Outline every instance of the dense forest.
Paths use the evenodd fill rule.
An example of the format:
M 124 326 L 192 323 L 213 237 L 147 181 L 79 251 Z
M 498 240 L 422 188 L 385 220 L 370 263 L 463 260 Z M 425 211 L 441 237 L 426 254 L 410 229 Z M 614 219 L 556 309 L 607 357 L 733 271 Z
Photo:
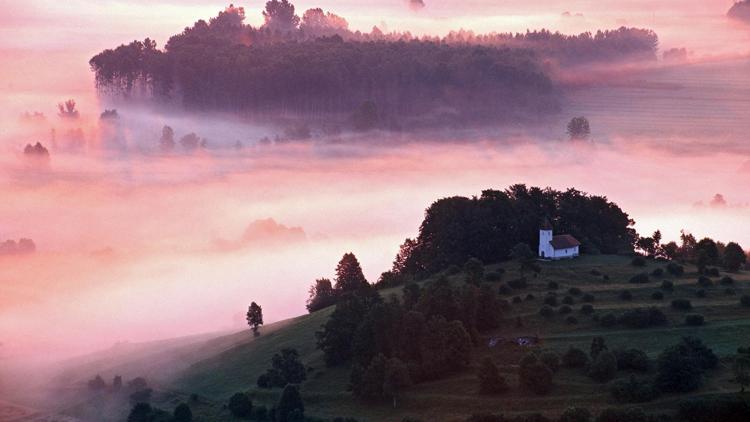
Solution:
M 170 39 L 161 50 L 152 39 L 146 39 L 103 51 L 92 58 L 90 64 L 101 92 L 129 97 L 146 97 L 166 101 L 179 101 L 188 109 L 257 112 L 334 113 L 355 111 L 353 116 L 364 129 L 394 116 L 427 114 L 442 106 L 450 108 L 452 113 L 471 113 L 472 117 L 513 118 L 525 114 L 543 114 L 557 109 L 557 97 L 546 68 L 552 62 L 567 64 L 632 59 L 654 59 L 658 40 L 652 31 L 623 28 L 617 30 L 568 36 L 543 30 L 518 34 L 498 34 L 478 35 L 465 31 L 453 32 L 445 37 L 415 37 L 408 33 L 384 33 L 377 28 L 368 33 L 350 31 L 345 19 L 318 9 L 309 9 L 301 18 L 295 14 L 294 6 L 286 1 L 272 0 L 267 3 L 264 13 L 265 23 L 257 28 L 244 24 L 244 8 L 230 6 L 207 22 L 201 20 Z
M 582 242 L 581 251 L 585 253 L 611 253 L 632 252 L 639 237 L 633 228 L 634 222 L 620 207 L 609 201 L 606 197 L 590 195 L 574 189 L 559 191 L 549 188 L 528 187 L 519 183 L 503 191 L 486 189 L 479 197 L 451 197 L 438 200 L 427 209 L 417 239 L 406 239 L 395 261 L 391 274 L 400 275 L 431 274 L 445 269 L 452 265 L 462 266 L 471 258 L 476 258 L 484 262 L 497 262 L 510 259 L 515 245 L 522 243 L 534 248 L 538 243 L 540 222 L 546 218 L 550 220 L 556 233 L 570 233 Z

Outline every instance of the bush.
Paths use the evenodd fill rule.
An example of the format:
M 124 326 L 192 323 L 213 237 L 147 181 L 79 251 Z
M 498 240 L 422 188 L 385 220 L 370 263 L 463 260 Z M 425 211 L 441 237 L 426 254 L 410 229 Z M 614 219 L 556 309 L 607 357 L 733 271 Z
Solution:
M 676 263 L 672 262 L 671 262 L 667 265 L 666 269 L 668 273 L 674 276 L 678 277 L 683 275 L 684 273 L 684 267 Z
M 664 295 L 661 291 L 657 291 L 653 293 L 652 292 L 651 298 L 654 300 L 658 300 L 660 301 L 664 299 Z
M 528 288 L 528 284 L 525 278 L 520 278 L 518 279 L 510 280 L 508 283 L 509 287 L 516 290 Z
M 599 353 L 590 365 L 588 372 L 588 376 L 598 382 L 607 382 L 614 378 L 617 372 L 618 366 L 616 356 L 611 352 L 605 350 Z
M 713 286 L 712 282 L 708 277 L 704 276 L 700 276 L 698 279 L 697 284 L 702 287 L 707 288 L 709 288 Z
M 547 295 L 546 297 L 545 295 L 544 302 L 545 304 L 553 307 L 558 305 L 557 297 L 553 295 Z
M 535 296 L 532 294 L 527 294 L 525 297 L 525 301 L 531 301 L 535 300 Z
M 498 282 L 502 280 L 502 273 L 495 271 L 491 271 L 493 272 L 488 272 L 485 276 L 485 280 L 488 282 Z
M 692 315 L 687 315 L 685 318 L 685 324 L 689 326 L 701 326 L 704 324 L 705 320 L 703 315 L 697 314 L 690 314 Z
M 559 313 L 563 315 L 568 314 L 572 312 L 572 308 L 571 307 L 567 305 L 562 305 L 558 310 Z
M 586 315 L 590 315 L 594 313 L 594 307 L 590 304 L 585 304 L 581 306 L 580 311 L 582 314 Z
M 673 291 L 674 287 L 674 285 L 672 281 L 664 280 L 661 285 L 661 289 L 667 291 Z
M 609 281 L 610 279 L 609 275 L 606 275 L 606 274 L 602 276 L 602 279 L 605 281 Z
M 578 320 L 575 316 L 571 315 L 570 315 L 565 318 L 565 322 L 570 325 L 574 325 L 578 324 Z
M 539 395 L 543 395 L 549 393 L 552 388 L 552 383 L 553 371 L 538 359 L 536 355 L 532 354 L 528 354 L 520 361 L 519 372 L 519 381 L 522 386 Z
M 741 396 L 733 395 L 724 395 L 720 396 L 692 397 L 678 402 L 678 420 L 685 422 L 704 422 L 708 421 L 737 422 L 744 422 L 750 420 L 750 402 Z
M 639 256 L 635 256 L 631 261 L 631 265 L 638 267 L 642 267 L 646 266 L 646 261 L 643 257 Z
M 750 295 L 742 295 L 740 299 L 740 304 L 745 307 L 750 307 Z
M 556 290 L 559 288 L 559 284 L 558 283 L 554 281 L 550 281 L 549 283 L 548 281 L 547 288 L 550 290 Z
M 617 318 L 614 314 L 610 313 L 607 313 L 600 318 L 600 323 L 603 327 L 607 328 L 615 326 L 617 323 Z
M 589 362 L 589 358 L 587 354 L 582 350 L 574 347 L 570 347 L 563 355 L 561 361 L 563 366 L 570 368 L 579 368 L 586 367 Z
M 647 273 L 640 273 L 633 276 L 629 279 L 629 283 L 636 284 L 642 284 L 647 283 L 650 281 L 649 277 Z
M 664 274 L 664 270 L 661 268 L 655 268 L 651 273 L 652 276 L 657 277 L 662 277 Z
M 648 357 L 645 352 L 638 349 L 629 349 L 625 350 L 618 350 L 614 352 L 617 359 L 618 370 L 629 370 L 643 372 L 648 371 L 650 364 Z
M 692 337 L 686 337 L 678 344 L 667 348 L 658 356 L 657 365 L 656 385 L 664 392 L 674 392 L 683 393 L 695 390 L 701 386 L 703 381 L 703 371 L 714 368 L 718 365 L 718 359 L 711 349 L 707 348 L 700 340 Z
M 181 403 L 173 410 L 173 422 L 191 422 L 193 417 L 192 412 L 189 406 L 185 403 Z
M 632 301 L 633 297 L 633 296 L 631 292 L 627 290 L 624 290 L 620 292 L 619 296 L 620 300 L 627 301 Z
M 560 357 L 556 352 L 552 351 L 545 351 L 538 355 L 539 361 L 546 365 L 553 372 L 558 372 L 560 365 Z
M 513 291 L 507 284 L 503 284 L 499 286 L 498 293 L 501 295 L 507 295 L 512 293 Z
M 675 309 L 684 311 L 688 311 L 692 309 L 692 305 L 690 300 L 686 299 L 675 299 L 671 301 L 671 307 Z
M 588 409 L 575 407 L 570 407 L 565 410 L 561 415 L 558 420 L 558 422 L 590 422 L 592 418 L 591 412 Z
M 709 268 L 705 270 L 705 274 L 712 277 L 718 277 L 720 276 L 720 272 L 718 268 L 714 267 L 713 268 Z
M 539 314 L 544 317 L 547 318 L 551 318 L 554 314 L 554 310 L 550 307 L 546 305 L 540 309 Z
M 734 280 L 732 277 L 728 276 L 725 276 L 720 279 L 720 284 L 725 285 L 730 285 L 734 284 Z
M 583 295 L 582 300 L 584 302 L 594 302 L 595 300 L 595 298 L 593 294 L 587 293 Z
M 238 418 L 246 418 L 251 416 L 253 407 L 251 399 L 247 395 L 243 393 L 235 393 L 229 400 L 228 404 L 228 408 L 232 415 Z
M 648 327 L 664 325 L 667 323 L 667 319 L 662 311 L 655 307 L 651 307 L 646 309 L 639 308 L 626 311 L 619 318 L 618 322 L 630 328 L 648 328 Z
M 652 401 L 658 397 L 658 390 L 653 386 L 652 381 L 640 379 L 632 376 L 627 379 L 622 379 L 614 381 L 610 388 L 610 393 L 615 400 L 620 403 L 642 403 Z
M 595 420 L 595 422 L 649 422 L 649 418 L 642 409 L 636 408 L 618 409 L 616 408 L 604 409 Z
M 706 290 L 702 289 L 700 289 L 695 292 L 696 297 L 700 298 L 704 298 L 708 295 L 707 294 Z
M 562 299 L 562 303 L 567 305 L 571 305 L 575 303 L 574 298 L 570 296 L 566 296 Z
M 568 293 L 571 295 L 576 296 L 580 295 L 582 292 L 580 288 L 574 287 L 572 287 L 568 289 Z
M 523 300 L 522 299 L 520 296 L 515 296 L 514 298 L 513 296 L 512 303 L 516 304 L 521 303 L 522 303 Z
M 726 288 L 724 291 L 725 294 L 728 295 L 736 295 L 736 291 L 732 288 Z

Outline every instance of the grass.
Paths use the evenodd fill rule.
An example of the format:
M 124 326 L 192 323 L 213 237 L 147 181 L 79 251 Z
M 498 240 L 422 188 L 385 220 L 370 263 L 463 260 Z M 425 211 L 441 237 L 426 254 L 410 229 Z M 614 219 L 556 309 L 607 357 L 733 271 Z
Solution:
M 231 394 L 240 391 L 248 392 L 256 404 L 274 405 L 281 390 L 260 390 L 255 387 L 256 378 L 269 367 L 273 354 L 286 347 L 297 349 L 305 366 L 309 368 L 308 379 L 301 386 L 307 414 L 319 417 L 353 416 L 362 421 L 400 421 L 407 416 L 421 420 L 464 420 L 469 414 L 477 412 L 518 413 L 533 411 L 555 416 L 571 405 L 588 407 L 595 413 L 600 409 L 614 406 L 605 385 L 595 383 L 580 369 L 562 369 L 555 376 L 555 388 L 548 396 L 535 396 L 518 389 L 517 363 L 527 350 L 509 342 L 490 349 L 486 339 L 497 336 L 508 339 L 524 335 L 538 335 L 542 340 L 540 347 L 563 352 L 571 345 L 587 351 L 593 336 L 603 336 L 609 348 L 639 348 L 654 358 L 666 347 L 689 335 L 699 337 L 721 357 L 732 355 L 739 346 L 750 346 L 750 309 L 739 306 L 739 296 L 750 293 L 750 273 L 732 274 L 736 296 L 726 295 L 721 284 L 708 288 L 706 298 L 695 298 L 698 277 L 694 267 L 686 267 L 686 273 L 678 278 L 668 275 L 650 278 L 649 283 L 633 284 L 627 282 L 634 274 L 651 271 L 666 264 L 649 261 L 646 267 L 633 267 L 628 257 L 604 255 L 583 257 L 571 261 L 543 262 L 541 275 L 529 278 L 529 286 L 502 297 L 510 303 L 505 315 L 505 322 L 496 332 L 486 333 L 473 352 L 475 365 L 485 356 L 492 356 L 511 387 L 508 393 L 498 396 L 479 395 L 475 367 L 441 380 L 412 386 L 401 398 L 397 410 L 389 404 L 368 404 L 355 401 L 347 391 L 349 367 L 325 368 L 321 351 L 316 349 L 314 334 L 334 310 L 330 308 L 263 328 L 261 337 L 253 338 L 248 332 L 234 335 L 234 341 L 212 340 L 228 347 L 189 365 L 177 378 L 164 382 L 161 388 L 173 393 L 169 399 L 155 404 L 169 410 L 192 393 L 201 395 L 200 401 L 190 403 L 198 421 L 232 420 L 223 405 Z M 558 312 L 548 320 L 538 315 L 551 281 L 558 283 L 557 298 L 562 299 L 572 287 L 594 295 L 594 314 L 617 313 L 636 307 L 655 306 L 664 312 L 670 322 L 665 326 L 647 329 L 603 328 L 597 323 L 594 316 L 581 314 L 582 295 L 574 295 L 573 314 L 579 322 L 570 326 Z M 713 394 L 737 391 L 737 386 L 732 383 L 729 368 L 723 365 L 708 375 L 706 386 L 695 394 Z M 705 315 L 706 322 L 704 326 L 692 327 L 684 325 L 685 312 L 670 308 L 670 301 L 676 298 L 689 298 L 694 306 L 690 313 Z M 671 408 L 681 396 L 666 396 L 640 407 L 661 411 Z M 486 266 L 487 273 L 504 267 L 504 281 L 520 277 L 515 263 Z M 662 280 L 674 281 L 674 291 L 664 291 L 664 301 L 651 299 L 652 292 L 659 291 Z M 535 296 L 535 300 L 512 304 L 512 296 L 525 297 L 529 292 Z M 623 289 L 631 292 L 634 300 L 626 302 L 617 297 Z M 464 283 L 464 274 L 456 274 L 448 277 L 456 286 Z M 400 287 L 380 292 L 384 296 L 400 293 Z M 516 327 L 515 318 L 521 316 L 523 327 Z M 620 371 L 618 377 L 630 376 L 627 372 Z M 492 283 L 498 289 L 501 282 Z

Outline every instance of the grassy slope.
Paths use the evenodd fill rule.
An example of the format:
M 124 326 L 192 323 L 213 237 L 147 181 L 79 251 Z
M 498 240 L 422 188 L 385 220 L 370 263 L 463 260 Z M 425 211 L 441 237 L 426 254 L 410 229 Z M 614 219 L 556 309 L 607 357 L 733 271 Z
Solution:
M 310 370 L 302 389 L 308 413 L 318 417 L 353 416 L 366 421 L 386 420 L 399 421 L 406 416 L 417 417 L 421 420 L 462 420 L 469 414 L 480 411 L 509 413 L 535 411 L 555 415 L 568 406 L 575 405 L 596 409 L 613 406 L 605 385 L 594 383 L 580 371 L 562 369 L 555 377 L 556 386 L 550 395 L 539 397 L 519 391 L 516 375 L 518 361 L 527 350 L 509 343 L 490 349 L 484 340 L 474 351 L 474 363 L 487 354 L 498 362 L 512 389 L 506 395 L 489 397 L 477 394 L 476 367 L 442 380 L 413 386 L 405 395 L 396 410 L 387 405 L 356 403 L 346 391 L 349 368 L 325 368 L 322 353 L 316 349 L 314 334 L 334 309 L 328 309 L 266 327 L 260 337 L 254 338 L 247 332 L 232 335 L 234 343 L 225 337 L 213 341 L 230 346 L 189 366 L 175 382 L 164 386 L 172 392 L 156 402 L 161 408 L 169 409 L 192 393 L 201 394 L 201 401 L 190 405 L 199 420 L 232 420 L 222 405 L 231 394 L 238 391 L 249 391 L 256 403 L 273 405 L 280 391 L 255 389 L 256 378 L 269 367 L 272 355 L 285 347 L 295 347 Z M 700 337 L 721 356 L 733 354 L 737 347 L 750 345 L 750 308 L 739 307 L 739 295 L 750 293 L 750 273 L 733 274 L 737 296 L 725 295 L 723 286 L 710 287 L 704 300 L 695 297 L 697 275 L 694 268 L 687 268 L 687 273 L 679 279 L 667 276 L 652 279 L 651 283 L 640 285 L 629 284 L 628 279 L 637 272 L 648 271 L 665 264 L 650 263 L 647 268 L 634 268 L 628 258 L 616 256 L 590 256 L 571 261 L 543 263 L 542 275 L 531 279 L 529 287 L 504 297 L 509 300 L 516 294 L 524 298 L 529 292 L 536 296 L 535 300 L 510 305 L 505 313 L 507 321 L 496 333 L 486 333 L 484 337 L 501 336 L 505 338 L 537 334 L 544 340 L 541 347 L 564 351 L 571 344 L 587 350 L 593 336 L 604 336 L 610 348 L 638 347 L 654 357 L 664 348 L 688 334 Z M 630 330 L 620 327 L 602 328 L 588 316 L 579 313 L 580 295 L 572 307 L 579 323 L 575 325 L 565 324 L 563 315 L 556 315 L 549 321 L 537 315 L 549 281 L 559 282 L 558 294 L 561 299 L 572 285 L 595 295 L 594 307 L 599 315 L 640 306 L 659 306 L 670 319 L 669 326 L 650 329 Z M 690 313 L 702 313 L 708 322 L 703 327 L 684 327 L 683 320 L 686 313 L 670 309 L 669 302 L 678 297 L 691 298 L 695 309 Z M 737 387 L 730 382 L 730 372 L 726 365 L 709 375 L 707 384 L 698 394 L 733 391 Z M 661 301 L 651 300 L 651 293 L 658 290 L 662 279 L 675 281 L 675 289 Z M 660 409 L 669 407 L 678 398 L 667 396 L 641 407 Z M 504 281 L 518 277 L 515 264 L 506 262 Z M 632 303 L 619 300 L 618 293 L 624 289 L 630 290 L 634 297 Z M 592 268 L 610 276 L 609 282 L 591 274 Z M 463 284 L 463 275 L 451 276 L 451 282 Z M 520 315 L 524 325 L 519 328 L 512 322 Z M 400 289 L 393 289 L 380 294 L 399 293 Z M 489 266 L 488 272 L 499 266 Z M 619 376 L 629 376 L 622 371 Z

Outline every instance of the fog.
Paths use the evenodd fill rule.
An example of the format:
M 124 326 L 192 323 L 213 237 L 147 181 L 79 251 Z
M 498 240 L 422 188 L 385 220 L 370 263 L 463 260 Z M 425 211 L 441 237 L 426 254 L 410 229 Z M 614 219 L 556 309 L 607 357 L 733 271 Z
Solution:
M 383 1 L 365 14 L 358 2 L 295 2 L 300 10 L 319 4 L 349 18 L 356 30 L 386 24 L 392 31 L 413 28 L 415 33 L 441 33 L 461 26 L 481 31 L 548 27 L 573 32 L 624 24 L 650 26 L 660 34 L 662 48 L 687 47 L 692 53 L 690 63 L 677 65 L 661 63 L 647 69 L 591 72 L 579 79 L 558 75 L 567 83 L 563 111 L 546 125 L 534 128 L 510 127 L 469 130 L 325 135 L 316 132 L 310 140 L 261 143 L 263 137 L 283 136 L 284 127 L 223 115 L 189 114 L 143 106 L 113 105 L 97 97 L 86 61 L 95 51 L 152 34 L 162 45 L 166 36 L 198 19 L 214 15 L 223 5 L 200 2 L 103 2 L 78 0 L 64 7 L 46 1 L 14 2 L 1 20 L 0 111 L 0 240 L 32 238 L 37 246 L 34 254 L 0 256 L 0 359 L 5 364 L 56 360 L 105 348 L 117 342 L 136 342 L 242 328 L 249 301 L 261 303 L 267 323 L 304 313 L 308 287 L 317 277 L 331 277 L 341 254 L 354 251 L 371 283 L 388 268 L 403 238 L 416 235 L 425 208 L 438 198 L 453 195 L 477 195 L 483 190 L 518 183 L 562 189 L 570 187 L 609 197 L 633 217 L 641 235 L 660 228 L 666 241 L 677 239 L 681 229 L 750 247 L 749 134 L 750 62 L 746 57 L 750 31 L 722 18 L 732 2 L 661 1 L 655 11 L 650 2 L 598 2 L 502 2 L 429 2 L 419 9 L 402 0 Z M 163 152 L 157 147 L 162 126 L 171 125 L 178 139 L 191 131 L 209 140 L 206 150 Z M 563 131 L 568 118 L 585 115 L 592 123 L 591 142 L 569 142 Z M 56 103 L 74 97 L 81 115 L 76 121 L 65 121 L 56 115 Z M 50 159 L 36 160 L 22 154 L 25 145 L 38 142 L 50 149 Z M 99 112 L 116 106 L 120 118 L 112 123 L 99 120 Z M 46 119 L 22 122 L 18 116 L 25 112 L 43 112 Z M 80 128 L 84 136 L 76 147 L 66 133 Z

